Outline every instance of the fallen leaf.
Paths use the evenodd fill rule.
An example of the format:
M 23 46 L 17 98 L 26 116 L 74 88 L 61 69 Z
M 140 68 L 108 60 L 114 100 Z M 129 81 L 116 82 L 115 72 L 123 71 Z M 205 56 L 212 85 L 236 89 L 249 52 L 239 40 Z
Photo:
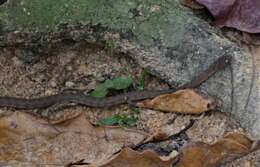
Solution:
M 204 112 L 210 110 L 214 109 L 216 107 L 216 103 L 214 99 L 210 97 L 196 91 L 192 89 L 186 89 L 184 90 L 180 90 L 176 92 L 169 94 L 161 95 L 151 100 L 147 100 L 137 103 L 137 106 L 143 108 L 147 108 L 164 111 L 167 112 L 173 112 L 189 114 L 199 114 Z
M 203 9 L 204 7 L 205 6 L 201 5 L 197 2 L 195 1 L 197 0 L 181 0 L 181 2 L 180 0 L 181 4 L 192 9 Z
M 176 136 L 182 132 L 183 132 L 189 129 L 194 123 L 193 119 L 192 121 L 182 120 L 183 126 L 179 126 L 179 127 L 174 124 L 166 125 L 160 128 L 159 128 L 146 139 L 143 143 L 154 142 L 162 141 L 167 140 L 171 137 L 175 135 Z
M 170 154 L 170 156 L 159 156 L 158 154 L 151 150 L 146 150 L 142 152 L 135 151 L 129 148 L 124 148 L 126 149 L 121 150 L 121 152 L 111 158 L 102 164 L 94 164 L 90 166 L 93 167 L 123 167 L 121 166 L 128 167 L 171 167 L 173 162 L 174 160 L 175 162 L 177 154 Z
M 177 167 L 214 167 L 229 161 L 247 154 L 251 152 L 255 149 L 254 141 L 253 141 L 244 135 L 242 134 L 237 133 L 233 133 L 226 136 L 215 143 L 211 145 L 201 142 L 197 142 L 188 144 L 187 146 L 182 149 L 181 154 L 180 161 L 178 162 Z
M 75 110 L 71 109 L 68 110 L 64 108 L 63 111 L 64 112 L 57 112 L 57 113 L 54 117 L 53 115 L 48 118 L 48 123 L 53 124 L 59 124 L 64 122 L 68 122 L 69 120 L 74 119 L 79 116 L 83 114 L 83 111 L 79 110 Z
M 146 139 L 148 135 L 146 133 L 135 130 L 118 127 L 94 127 L 88 122 L 83 114 L 74 119 L 59 124 L 51 125 L 44 120 L 40 119 L 28 114 L 21 112 L 16 112 L 0 118 L 0 161 L 6 163 L 6 166 L 16 164 L 24 164 L 24 166 L 40 166 L 46 164 L 53 164 L 63 166 L 70 163 L 83 159 L 88 163 L 101 162 L 120 150 L 124 147 L 131 147 L 137 145 Z
M 235 28 L 242 31 L 253 33 L 259 33 L 260 31 L 260 1 L 258 0 L 197 0 L 197 2 L 205 6 L 212 14 L 215 18 L 216 19 L 215 24 L 221 27 L 225 26 Z

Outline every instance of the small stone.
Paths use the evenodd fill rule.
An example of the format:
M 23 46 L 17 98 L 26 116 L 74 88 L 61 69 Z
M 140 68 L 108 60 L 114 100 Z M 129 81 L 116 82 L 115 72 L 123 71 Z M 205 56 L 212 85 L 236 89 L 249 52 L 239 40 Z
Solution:
M 68 71 L 72 71 L 73 70 L 72 66 L 66 66 L 66 70 Z
M 7 110 L 4 110 L 0 109 L 0 116 L 3 116 L 6 112 L 7 114 Z
M 160 11 L 161 7 L 162 6 L 157 5 L 153 5 L 155 6 L 152 6 L 150 10 L 151 12 L 155 12 Z
M 87 90 L 90 90 L 95 89 L 95 88 L 97 84 L 97 82 L 95 81 L 93 81 L 89 83 L 86 87 Z
M 98 73 L 95 75 L 93 76 L 96 76 L 96 80 L 99 82 L 102 82 L 106 80 L 106 79 L 102 74 Z
M 45 96 L 46 94 L 48 96 L 53 94 L 53 91 L 51 90 L 46 90 L 45 92 Z
M 85 64 L 80 64 L 78 70 L 79 73 L 82 74 L 86 74 L 88 70 L 87 67 L 87 65 Z
M 20 60 L 19 60 L 15 55 L 12 59 L 13 62 L 16 66 L 20 66 L 24 63 Z
M 75 83 L 71 81 L 67 81 L 65 84 L 66 87 L 72 87 L 76 84 Z
M 50 81 L 50 86 L 54 88 L 55 87 L 57 87 L 57 83 L 54 81 Z
M 59 56 L 63 58 L 61 59 L 60 60 L 60 65 L 63 66 L 64 66 L 70 63 L 73 59 L 74 58 L 78 55 L 73 51 L 67 51 L 65 52 Z

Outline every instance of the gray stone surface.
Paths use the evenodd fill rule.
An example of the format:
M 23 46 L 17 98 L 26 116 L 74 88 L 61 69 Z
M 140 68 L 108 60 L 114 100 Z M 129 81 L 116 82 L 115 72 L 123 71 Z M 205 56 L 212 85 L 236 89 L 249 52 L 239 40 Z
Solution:
M 38 53 L 48 52 L 50 48 L 57 47 L 63 42 L 56 42 L 70 40 L 74 42 L 80 42 L 85 41 L 92 43 L 104 44 L 119 52 L 123 52 L 134 59 L 142 66 L 148 68 L 155 75 L 163 79 L 172 85 L 177 86 L 186 82 L 203 70 L 211 63 L 224 53 L 229 54 L 233 56 L 232 67 L 218 73 L 207 81 L 201 88 L 221 101 L 222 104 L 221 111 L 230 113 L 255 137 L 260 138 L 260 116 L 259 59 L 254 60 L 251 55 L 235 45 L 220 34 L 217 30 L 213 29 L 205 22 L 196 17 L 188 10 L 180 6 L 176 1 L 156 0 L 136 1 L 138 0 L 118 1 L 100 1 L 99 3 L 89 0 L 80 4 L 84 6 L 78 6 L 74 1 L 66 4 L 66 9 L 63 10 L 63 1 L 48 1 L 41 5 L 38 4 L 39 0 L 28 3 L 24 0 L 21 7 L 19 7 L 21 0 L 12 1 L 0 10 L 0 17 L 6 25 L 2 27 L 12 27 L 11 29 L 38 29 L 45 24 L 49 23 L 50 27 L 57 25 L 61 22 L 67 22 L 74 24 L 77 22 L 84 22 L 86 26 L 81 25 L 69 27 L 66 26 L 53 29 L 48 34 L 47 30 L 41 30 L 41 33 L 32 31 L 26 32 L 3 32 L 0 41 L 1 47 L 8 47 L 13 46 L 21 48 L 23 55 L 30 55 L 27 60 L 35 59 L 32 54 L 39 55 Z M 54 5 L 59 6 L 57 3 L 62 3 L 61 8 L 55 9 L 49 8 L 49 15 L 37 15 L 36 12 Z M 62 16 L 55 10 L 65 12 Z M 9 28 L 2 28 L 3 31 L 10 30 Z M 28 49 L 33 51 L 27 54 Z M 83 10 L 74 10 L 79 8 Z M 55 17 L 56 19 L 49 19 Z
M 156 47 L 141 49 L 128 43 L 123 49 L 143 66 L 150 69 L 152 73 L 164 79 L 173 85 L 180 85 L 190 80 L 204 69 L 224 52 L 233 56 L 232 65 L 231 67 L 219 72 L 202 85 L 201 88 L 221 101 L 221 111 L 230 113 L 240 122 L 242 126 L 249 130 L 252 136 L 258 138 L 260 137 L 260 112 L 259 103 L 260 99 L 259 86 L 259 69 L 256 68 L 256 62 L 249 53 L 245 52 L 226 39 L 218 36 L 213 33 L 208 34 L 207 29 L 203 29 L 203 31 L 197 32 L 188 31 L 184 34 L 192 37 L 186 40 L 184 36 L 181 46 L 170 46 L 175 48 L 169 51 L 168 48 L 164 48 L 160 47 L 160 49 Z M 198 33 L 206 36 L 203 38 L 194 38 L 199 34 Z

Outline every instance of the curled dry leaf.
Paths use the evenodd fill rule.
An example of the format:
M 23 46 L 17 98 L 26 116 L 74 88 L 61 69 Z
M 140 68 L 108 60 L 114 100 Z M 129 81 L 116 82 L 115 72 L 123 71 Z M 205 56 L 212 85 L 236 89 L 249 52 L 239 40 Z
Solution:
M 32 167 L 37 166 L 41 166 L 41 164 L 53 164 L 62 166 L 85 158 L 85 162 L 91 163 L 101 161 L 108 158 L 116 152 L 120 151 L 122 147 L 134 146 L 140 143 L 146 139 L 148 135 L 145 133 L 134 130 L 117 127 L 94 127 L 88 122 L 83 114 L 76 118 L 69 121 L 54 125 L 50 125 L 43 120 L 22 112 L 16 112 L 0 118 L 0 161 L 6 163 L 0 165 L 7 166 L 28 166 Z
M 177 167 L 214 167 L 236 158 L 238 158 L 251 152 L 257 147 L 254 143 L 256 143 L 244 135 L 242 134 L 237 133 L 233 133 L 226 136 L 215 143 L 211 145 L 201 142 L 197 142 L 189 144 L 184 148 L 183 147 L 180 160 L 178 163 Z
M 91 165 L 91 167 L 123 167 L 121 166 L 128 167 L 171 167 L 173 162 L 176 160 L 176 155 L 178 154 L 171 154 L 168 156 L 159 156 L 158 154 L 151 150 L 146 150 L 142 152 L 135 151 L 129 148 L 124 148 L 126 149 L 121 150 L 121 152 L 114 156 L 113 157 L 102 164 Z
M 198 2 L 208 8 L 208 9 L 216 19 L 215 24 L 222 27 L 225 26 L 235 28 L 242 31 L 253 33 L 259 33 L 260 31 L 260 1 L 258 0 L 197 0 L 197 2 Z
M 180 90 L 176 92 L 169 94 L 161 95 L 151 100 L 147 100 L 137 103 L 137 106 L 144 108 L 148 108 L 168 112 L 173 112 L 189 114 L 199 114 L 204 112 L 210 110 L 214 109 L 216 106 L 216 102 L 213 98 L 206 95 L 198 92 L 192 89 L 187 89 L 183 90 Z

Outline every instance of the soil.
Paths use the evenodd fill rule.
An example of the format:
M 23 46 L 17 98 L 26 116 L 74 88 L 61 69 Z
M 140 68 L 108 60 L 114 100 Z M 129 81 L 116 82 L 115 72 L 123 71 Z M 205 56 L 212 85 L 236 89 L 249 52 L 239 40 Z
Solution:
M 41 56 L 40 59 L 32 63 L 26 63 L 21 54 L 26 54 L 20 50 L 4 48 L 0 50 L 0 95 L 3 96 L 5 95 L 30 98 L 54 94 L 67 89 L 79 89 L 92 90 L 99 82 L 119 76 L 132 76 L 135 82 L 137 83 L 143 69 L 135 62 L 128 57 L 122 54 L 116 54 L 109 50 L 86 44 L 77 44 L 72 46 L 64 44 L 64 46 L 44 56 Z M 134 127 L 147 132 L 153 132 L 162 127 L 171 126 L 173 133 L 176 133 L 185 127 L 189 123 L 191 119 L 195 119 L 195 123 L 186 133 L 181 142 L 196 141 L 201 141 L 209 143 L 214 142 L 228 133 L 233 132 L 244 132 L 237 122 L 229 116 L 218 111 L 212 111 L 203 115 L 197 116 L 183 115 L 171 113 L 166 113 L 150 110 L 141 109 L 139 114 L 137 114 L 138 120 Z M 33 113 L 37 116 L 46 118 L 52 123 L 58 123 L 74 117 L 83 112 L 90 121 L 95 124 L 100 120 L 116 114 L 128 114 L 134 111 L 129 106 L 125 105 L 110 108 L 100 109 L 72 105 L 63 107 L 28 111 L 27 112 Z M 258 151 L 231 163 L 225 165 L 225 167 L 241 166 L 245 167 L 250 166 L 260 166 L 260 152 Z M 150 75 L 146 77 L 146 89 L 159 89 L 168 88 L 168 84 Z M 0 109 L 1 113 L 10 112 L 17 112 L 16 110 L 6 109 Z M 159 146 L 165 150 L 169 149 L 169 144 Z

